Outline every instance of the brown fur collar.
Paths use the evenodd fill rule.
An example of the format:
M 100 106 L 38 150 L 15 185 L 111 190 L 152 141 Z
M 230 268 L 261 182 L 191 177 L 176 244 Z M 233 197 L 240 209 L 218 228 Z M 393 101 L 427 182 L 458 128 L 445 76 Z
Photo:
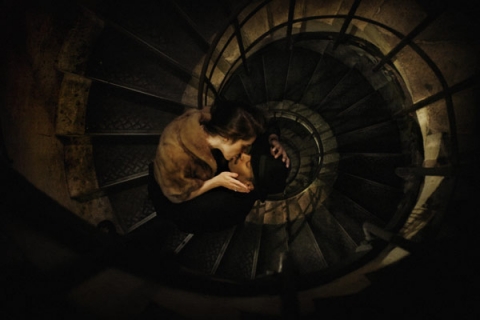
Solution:
M 210 119 L 210 115 L 209 110 L 205 111 L 193 110 L 185 114 L 186 118 L 182 125 L 182 129 L 179 133 L 181 142 L 182 142 L 185 148 L 191 152 L 201 160 L 205 162 L 216 171 L 217 163 L 212 155 L 210 146 L 206 141 L 207 135 L 200 123 Z

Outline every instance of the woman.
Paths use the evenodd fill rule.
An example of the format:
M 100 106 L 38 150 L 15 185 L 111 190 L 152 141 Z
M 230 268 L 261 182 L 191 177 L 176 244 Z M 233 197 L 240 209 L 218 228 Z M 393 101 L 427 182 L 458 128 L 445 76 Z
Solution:
M 264 201 L 267 194 L 280 192 L 285 182 L 290 160 L 279 140 L 277 127 L 269 125 L 269 131 L 259 136 L 252 145 L 250 149 L 251 154 L 243 153 L 232 158 L 220 153 L 221 158 L 217 156 L 217 176 L 226 175 L 238 182 L 234 188 L 222 186 L 208 190 L 187 201 L 174 203 L 167 198 L 164 192 L 153 178 L 152 172 L 149 184 L 149 193 L 157 213 L 158 217 L 173 221 L 180 230 L 188 233 L 209 232 L 218 231 L 242 223 L 257 199 Z M 238 193 L 240 189 L 234 190 L 241 185 L 246 189 Z M 150 223 L 149 229 L 155 230 L 157 228 Z M 259 161 L 261 157 L 266 157 L 265 161 Z M 252 168 L 251 163 L 255 164 Z
M 247 183 L 252 192 L 244 193 L 221 187 L 212 189 L 190 200 L 177 203 L 171 202 L 163 193 L 153 174 L 153 166 L 150 165 L 149 194 L 157 213 L 157 217 L 130 233 L 125 238 L 115 238 L 118 242 L 104 252 L 100 258 L 106 262 L 126 268 L 135 270 L 139 264 L 143 267 L 138 271 L 145 272 L 149 276 L 153 274 L 158 276 L 159 268 L 164 267 L 170 268 L 170 253 L 160 246 L 165 240 L 164 235 L 171 231 L 172 225 L 166 221 L 172 222 L 179 230 L 189 233 L 217 232 L 244 222 L 256 200 L 264 201 L 269 194 L 282 192 L 286 185 L 286 181 L 289 174 L 289 159 L 276 134 L 265 133 L 257 138 L 248 153 L 244 153 L 228 161 L 220 161 L 218 171 L 237 172 L 236 178 Z M 107 232 L 114 233 L 114 225 L 105 221 L 98 226 Z
M 237 173 L 223 172 L 217 175 L 217 161 L 214 150 L 218 150 L 227 161 L 237 158 L 240 154 L 251 146 L 258 135 L 265 131 L 265 116 L 260 110 L 244 103 L 222 101 L 217 103 L 211 108 L 205 108 L 201 110 L 190 110 L 175 119 L 166 127 L 161 136 L 153 166 L 154 177 L 166 198 L 173 203 L 179 203 L 193 199 L 206 192 L 218 187 L 222 187 L 239 192 L 248 193 L 249 190 L 246 185 L 236 179 Z

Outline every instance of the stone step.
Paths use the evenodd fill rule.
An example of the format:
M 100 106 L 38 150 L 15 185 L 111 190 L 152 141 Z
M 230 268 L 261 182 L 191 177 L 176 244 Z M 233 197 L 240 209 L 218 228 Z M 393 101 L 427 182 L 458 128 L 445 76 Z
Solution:
M 362 228 L 364 222 L 366 221 L 374 223 L 380 226 L 384 226 L 385 222 L 342 193 L 334 189 L 330 194 L 328 198 L 323 202 L 323 206 L 318 210 L 328 210 L 328 212 L 342 227 L 353 241 L 359 246 L 365 238 L 365 235 Z
M 174 101 L 181 101 L 185 87 L 193 80 L 191 75 L 175 68 L 162 57 L 159 53 L 118 31 L 118 30 L 107 25 L 97 40 L 97 44 L 91 54 L 86 71 L 86 75 L 95 78 L 147 92 L 151 94 L 161 96 Z
M 161 132 L 174 118 L 184 112 L 187 107 L 177 102 L 161 100 L 161 99 L 137 92 L 131 91 L 101 83 L 94 82 L 90 90 L 88 107 L 86 115 L 86 131 L 87 133 L 140 131 L 157 131 Z
M 261 242 L 262 228 L 262 224 L 248 223 L 238 226 L 235 234 L 232 239 L 224 256 L 221 263 L 216 271 L 215 275 L 226 279 L 243 280 L 255 279 L 257 271 L 257 265 L 259 257 L 259 249 Z
M 214 275 L 221 262 L 222 259 L 235 232 L 236 226 L 222 231 L 197 234 L 194 237 L 177 255 L 178 262 L 185 267 L 207 275 Z
M 316 241 L 329 266 L 335 265 L 355 251 L 357 244 L 352 239 L 343 227 L 325 207 L 322 207 L 309 216 L 308 219 Z

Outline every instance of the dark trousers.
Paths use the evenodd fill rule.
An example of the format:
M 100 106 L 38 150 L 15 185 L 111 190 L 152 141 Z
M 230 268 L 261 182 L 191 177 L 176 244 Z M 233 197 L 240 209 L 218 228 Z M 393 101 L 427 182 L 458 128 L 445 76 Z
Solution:
M 157 213 L 157 218 L 170 220 L 174 222 L 181 231 L 190 233 L 213 232 L 222 230 L 244 222 L 246 217 L 252 208 L 258 197 L 252 192 L 248 194 L 235 192 L 221 187 L 213 189 L 193 199 L 180 203 L 172 203 L 162 192 L 154 177 L 152 164 L 150 164 L 149 171 L 149 183 L 148 188 L 149 196 L 152 201 Z

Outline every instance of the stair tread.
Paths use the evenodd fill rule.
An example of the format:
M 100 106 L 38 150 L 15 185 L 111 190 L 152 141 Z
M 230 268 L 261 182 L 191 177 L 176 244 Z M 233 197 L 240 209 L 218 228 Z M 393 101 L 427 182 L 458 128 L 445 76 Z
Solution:
M 199 272 L 212 276 L 219 261 L 223 256 L 224 245 L 228 244 L 232 235 L 232 231 L 236 228 L 230 228 L 225 230 L 214 232 L 200 233 L 195 235 L 192 239 L 178 254 L 177 260 L 184 266 L 193 270 Z
M 131 92 L 118 88 L 114 88 L 104 84 L 94 83 L 90 90 L 89 101 L 86 116 L 86 133 L 107 131 L 108 132 L 131 130 L 161 130 L 177 116 L 183 112 L 183 107 L 159 100 L 153 97 L 143 95 L 135 92 Z
M 388 120 L 375 124 L 358 128 L 355 130 L 335 135 L 339 153 L 399 153 L 402 149 L 399 131 L 394 121 Z M 335 127 L 331 130 L 336 131 Z
M 98 44 L 94 49 L 89 60 L 85 76 L 97 78 L 110 82 L 131 87 L 157 95 L 162 96 L 174 101 L 181 101 L 186 84 L 189 83 L 191 77 L 180 73 L 169 65 L 163 60 L 153 51 L 141 45 L 137 42 L 127 37 L 115 30 L 107 26 L 98 39 Z
M 252 103 L 245 88 L 242 78 L 241 74 L 237 73 L 232 76 L 232 77 L 228 82 L 223 92 L 222 91 L 222 95 L 226 100 L 237 101 L 241 101 L 247 103 Z
M 305 50 L 301 48 L 294 48 L 293 50 L 292 60 L 289 67 L 287 82 L 285 88 L 285 94 L 283 98 L 294 101 L 299 101 L 308 85 L 312 76 L 316 69 L 317 65 L 322 58 L 320 54 L 310 50 Z
M 262 224 L 246 223 L 238 227 L 236 233 L 232 239 L 228 249 L 225 254 L 219 267 L 217 270 L 216 275 L 230 279 L 236 279 L 243 280 L 254 279 L 257 265 L 262 228 Z
M 346 174 L 339 172 L 334 188 L 344 194 L 370 212 L 384 221 L 388 221 L 393 216 L 397 209 L 397 207 L 404 195 L 402 189 L 395 188 L 356 176 Z
M 262 54 L 263 65 L 265 77 L 265 84 L 267 95 L 267 101 L 279 101 L 283 100 L 285 91 L 285 85 L 287 77 L 290 60 L 290 52 L 283 50 L 269 50 Z
M 142 185 L 130 189 L 112 194 L 109 196 L 111 204 L 116 216 L 124 230 L 127 231 L 136 224 L 156 211 L 148 197 L 147 185 Z
M 380 94 L 378 91 L 372 92 L 368 95 L 358 100 L 337 114 L 336 118 L 330 121 L 331 126 L 334 127 L 337 134 L 350 131 L 354 129 L 364 127 L 387 119 L 391 117 L 391 114 L 389 110 L 385 108 L 385 102 Z
M 122 178 L 141 173 L 148 172 L 148 167 L 155 157 L 158 141 L 157 137 L 148 141 L 123 137 L 116 139 L 113 142 L 107 141 L 98 142 L 93 144 L 93 148 L 94 162 L 98 180 L 100 186 L 104 185 L 108 183 Z
M 362 227 L 364 222 L 368 221 L 382 227 L 386 224 L 386 223 L 370 212 L 336 190 L 333 190 L 329 197 L 325 200 L 323 204 L 328 210 L 342 226 L 345 230 L 355 242 L 358 246 L 365 238 L 365 236 Z
M 133 33 L 151 46 L 159 49 L 162 53 L 175 60 L 181 65 L 189 70 L 193 70 L 197 62 L 201 59 L 203 52 L 196 38 L 189 32 L 185 29 L 185 22 L 168 2 L 159 3 L 158 1 L 142 1 L 141 5 L 135 2 L 131 2 L 103 1 L 102 4 L 96 6 L 95 11 L 100 13 L 102 17 L 115 24 Z
M 244 6 L 249 0 L 226 0 L 206 1 L 174 0 L 195 24 L 201 34 L 207 39 L 209 39 L 225 26 L 225 23 L 228 17 L 225 13 L 226 8 L 233 12 L 235 10 Z
M 306 219 L 304 217 L 296 220 L 292 223 L 291 231 L 291 235 L 289 247 L 290 253 L 293 259 L 296 268 L 299 274 L 304 275 L 322 270 L 328 267 L 328 263 L 323 254 Z
M 338 164 L 338 170 L 342 172 L 357 176 L 360 176 L 366 179 L 387 185 L 397 188 L 402 188 L 404 181 L 395 174 L 395 168 L 409 166 L 409 164 L 406 160 L 404 155 L 400 154 L 343 154 Z
M 315 109 L 342 78 L 348 73 L 350 69 L 335 59 L 327 55 L 324 55 L 322 61 L 321 59 L 312 78 L 304 93 L 300 102 Z
M 351 69 L 347 75 L 337 84 L 322 102 L 321 106 L 319 107 L 319 111 L 322 115 L 324 119 L 328 122 L 336 118 L 337 114 L 349 107 L 370 94 L 373 90 L 373 89 L 366 79 L 357 71 L 355 69 Z
M 257 277 L 278 272 L 279 270 L 281 258 L 284 253 L 288 251 L 287 236 L 284 224 L 273 225 L 265 224 L 263 226 L 260 250 L 257 272 Z
M 317 243 L 329 265 L 334 265 L 340 262 L 340 261 L 354 252 L 357 246 L 350 236 L 342 226 L 324 206 L 312 213 L 309 217 L 309 222 Z
M 255 105 L 263 103 L 267 101 L 266 92 L 264 71 L 263 70 L 263 61 L 257 58 L 255 59 L 251 58 L 247 62 L 249 74 L 243 66 L 239 67 L 234 73 L 239 77 L 232 76 L 220 93 L 225 96 L 234 99 L 246 99 L 247 96 L 249 101 Z

